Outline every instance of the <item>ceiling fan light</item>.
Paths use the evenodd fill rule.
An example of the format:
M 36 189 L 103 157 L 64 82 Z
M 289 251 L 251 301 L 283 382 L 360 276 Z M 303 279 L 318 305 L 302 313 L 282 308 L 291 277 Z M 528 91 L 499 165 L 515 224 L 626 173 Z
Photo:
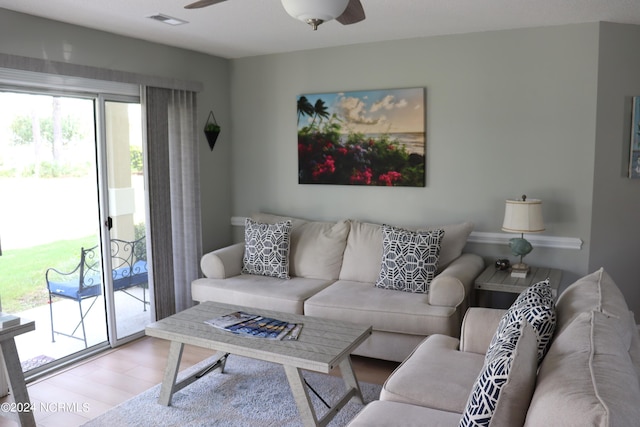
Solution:
M 317 27 L 318 22 L 322 23 L 339 17 L 345 10 L 350 0 L 281 0 L 283 7 L 289 15 L 313 26 L 310 22 L 315 22 Z

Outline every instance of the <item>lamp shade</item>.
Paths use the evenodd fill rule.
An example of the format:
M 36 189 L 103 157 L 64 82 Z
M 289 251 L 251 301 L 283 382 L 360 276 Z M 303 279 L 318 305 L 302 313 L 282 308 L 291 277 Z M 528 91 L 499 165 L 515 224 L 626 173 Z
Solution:
M 530 233 L 541 232 L 545 230 L 544 226 L 541 206 L 542 204 L 541 200 L 533 199 L 526 199 L 526 197 L 521 200 L 506 200 L 504 220 L 502 230 L 507 232 L 522 233 Z
M 302 21 L 307 22 L 311 20 L 329 21 L 338 17 L 344 12 L 350 0 L 281 0 L 283 6 L 287 13 L 293 17 Z

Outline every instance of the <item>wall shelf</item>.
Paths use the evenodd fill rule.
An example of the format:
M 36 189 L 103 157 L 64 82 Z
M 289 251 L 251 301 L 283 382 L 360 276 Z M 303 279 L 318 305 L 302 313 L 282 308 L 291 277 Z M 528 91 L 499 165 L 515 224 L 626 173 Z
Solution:
M 543 247 L 561 249 L 582 250 L 583 241 L 579 238 L 530 234 L 526 234 L 526 238 L 531 242 L 534 247 Z M 470 243 L 489 244 L 499 244 L 508 245 L 510 239 L 516 237 L 518 234 L 510 233 L 502 233 L 480 232 L 473 231 L 470 235 L 467 241 Z M 237 216 L 232 216 L 230 225 L 244 227 L 245 221 L 245 217 Z

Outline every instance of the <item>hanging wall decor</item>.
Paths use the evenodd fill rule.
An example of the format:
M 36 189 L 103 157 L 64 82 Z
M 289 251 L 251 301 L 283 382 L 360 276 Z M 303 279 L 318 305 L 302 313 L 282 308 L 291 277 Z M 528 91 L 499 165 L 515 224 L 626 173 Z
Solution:
M 217 140 L 218 136 L 220 132 L 220 127 L 217 123 L 214 116 L 213 111 L 210 111 L 207 121 L 204 128 L 204 132 L 211 150 L 213 150 L 215 144 Z
M 635 96 L 633 99 L 632 111 L 631 130 L 630 152 L 629 173 L 629 178 L 640 178 L 640 96 Z
M 298 177 L 300 184 L 317 184 L 425 187 L 426 119 L 425 88 L 408 88 L 312 94 L 300 95 L 297 100 Z

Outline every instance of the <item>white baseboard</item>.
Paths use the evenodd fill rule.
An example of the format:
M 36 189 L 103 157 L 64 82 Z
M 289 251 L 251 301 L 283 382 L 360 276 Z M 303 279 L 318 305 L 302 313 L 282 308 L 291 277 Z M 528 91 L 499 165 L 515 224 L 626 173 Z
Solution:
M 554 236 L 527 234 L 526 237 L 535 247 L 542 247 L 581 250 L 583 241 L 578 238 Z M 514 233 L 502 233 L 480 232 L 473 231 L 468 238 L 468 243 L 491 244 L 501 244 L 508 245 L 510 239 L 514 237 Z M 245 217 L 233 216 L 231 219 L 231 225 L 244 227 L 245 222 Z

